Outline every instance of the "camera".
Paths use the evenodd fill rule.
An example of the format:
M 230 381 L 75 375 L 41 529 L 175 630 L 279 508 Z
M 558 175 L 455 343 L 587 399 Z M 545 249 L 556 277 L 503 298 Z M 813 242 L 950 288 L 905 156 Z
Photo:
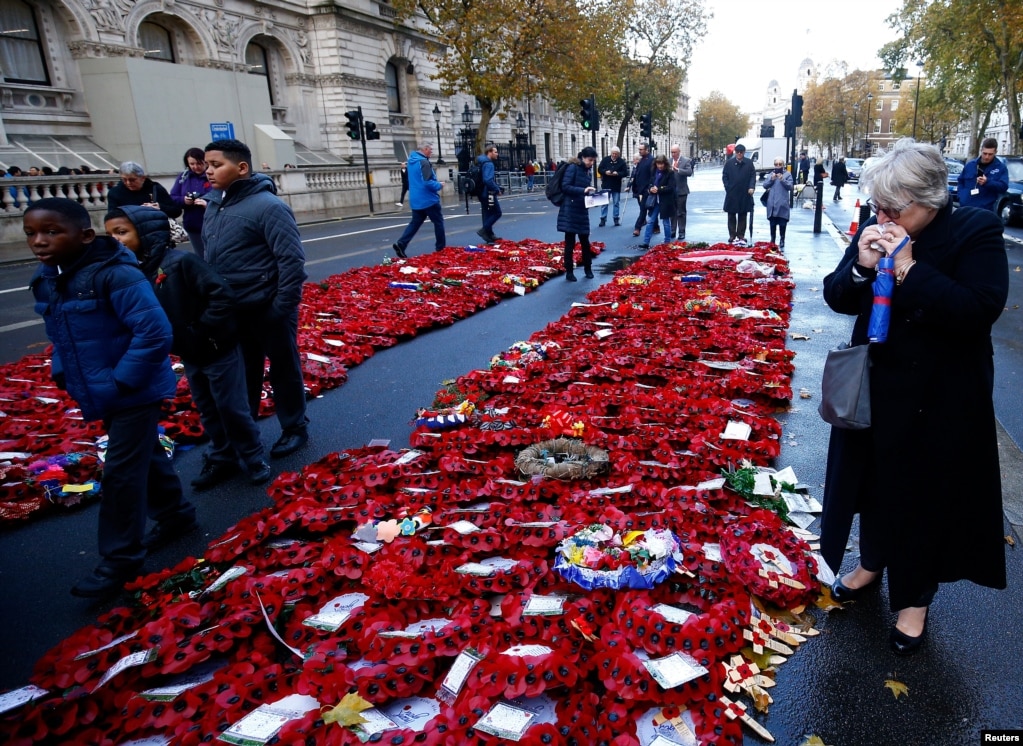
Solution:
M 198 199 L 202 196 L 199 192 L 191 191 L 193 192 L 187 192 L 186 197 L 193 200 Z

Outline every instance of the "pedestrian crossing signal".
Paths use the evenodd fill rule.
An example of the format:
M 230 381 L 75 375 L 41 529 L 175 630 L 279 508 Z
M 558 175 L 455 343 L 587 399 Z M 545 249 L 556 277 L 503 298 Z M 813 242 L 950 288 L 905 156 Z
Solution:
M 361 140 L 361 123 L 362 117 L 361 108 L 345 112 L 347 133 L 348 137 L 353 140 Z
M 380 139 L 380 134 L 377 130 L 377 126 L 374 122 L 366 121 L 365 124 L 365 136 L 367 141 L 372 140 Z
M 582 128 L 588 131 L 595 131 L 599 129 L 599 115 L 596 108 L 595 102 L 595 98 L 592 94 L 588 99 L 584 99 L 580 101 L 580 117 Z
M 649 139 L 652 135 L 652 113 L 648 112 L 640 117 L 640 134 L 642 138 Z

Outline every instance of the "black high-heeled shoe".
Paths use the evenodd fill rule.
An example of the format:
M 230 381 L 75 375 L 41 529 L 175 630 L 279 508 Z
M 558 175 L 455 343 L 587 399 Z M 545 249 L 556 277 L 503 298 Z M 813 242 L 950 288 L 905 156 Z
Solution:
M 841 604 L 843 604 L 857 600 L 861 596 L 870 589 L 875 588 L 880 584 L 882 573 L 878 572 L 874 579 L 865 585 L 858 588 L 850 588 L 843 583 L 840 575 L 831 588 L 831 595 L 833 600 Z
M 915 637 L 907 635 L 899 630 L 894 624 L 891 629 L 889 642 L 891 651 L 895 654 L 901 656 L 907 656 L 912 655 L 918 651 L 922 645 L 925 639 L 927 630 L 927 624 L 929 617 L 929 613 L 925 620 L 921 634 Z

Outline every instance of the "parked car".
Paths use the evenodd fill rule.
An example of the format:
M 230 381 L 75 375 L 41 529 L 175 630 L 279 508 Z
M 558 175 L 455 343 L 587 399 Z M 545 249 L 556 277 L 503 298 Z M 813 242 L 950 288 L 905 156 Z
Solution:
M 1003 194 L 997 205 L 997 212 L 1001 218 L 1004 225 L 1023 224 L 1023 156 L 998 156 L 1007 164 L 1008 170 L 1009 187 L 1007 192 Z
M 958 161 L 946 158 L 945 161 L 948 167 L 948 189 L 950 198 L 954 204 L 958 204 L 958 177 L 964 169 L 964 165 Z
M 846 158 L 845 162 L 848 174 L 848 178 L 849 182 L 858 182 L 864 161 L 858 158 Z

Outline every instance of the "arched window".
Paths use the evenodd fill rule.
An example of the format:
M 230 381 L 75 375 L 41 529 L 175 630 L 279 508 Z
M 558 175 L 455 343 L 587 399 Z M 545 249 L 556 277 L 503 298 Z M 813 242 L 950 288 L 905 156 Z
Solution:
M 144 58 L 149 59 L 175 63 L 174 51 L 171 32 L 162 26 L 152 22 L 144 22 L 139 25 L 139 41 L 144 51 Z
M 32 8 L 28 3 L 21 0 L 0 0 L 0 69 L 8 82 L 17 83 L 50 85 L 48 73 L 44 60 L 42 45 L 35 16 Z
M 266 81 L 271 105 L 274 105 L 274 93 L 270 77 L 270 56 L 266 48 L 257 42 L 251 42 L 246 49 L 245 56 L 247 68 L 250 74 L 263 76 Z
M 385 77 L 388 111 L 392 113 L 402 113 L 402 105 L 399 84 L 398 69 L 394 63 L 388 62 L 385 68 Z

